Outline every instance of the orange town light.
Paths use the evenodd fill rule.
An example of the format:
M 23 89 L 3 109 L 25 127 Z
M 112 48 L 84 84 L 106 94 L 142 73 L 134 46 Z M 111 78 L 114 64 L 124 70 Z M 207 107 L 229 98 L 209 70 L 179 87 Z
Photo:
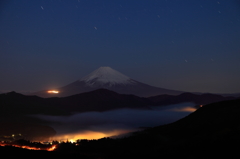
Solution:
M 58 94 L 60 92 L 56 90 L 50 90 L 46 92 L 49 92 L 47 93 L 54 94 Z

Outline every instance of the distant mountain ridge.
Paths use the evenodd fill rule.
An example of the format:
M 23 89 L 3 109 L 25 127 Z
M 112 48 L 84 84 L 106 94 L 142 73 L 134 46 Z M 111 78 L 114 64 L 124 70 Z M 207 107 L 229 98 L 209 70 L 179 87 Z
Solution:
M 166 105 L 182 103 L 187 102 L 191 102 L 199 105 L 203 105 L 212 103 L 227 100 L 231 100 L 236 99 L 236 97 L 228 96 L 225 97 L 220 95 L 212 94 L 208 93 L 204 94 L 199 94 L 199 95 L 191 93 L 183 93 L 179 95 L 160 95 L 147 98 L 149 99 L 154 103 L 158 105 Z
M 189 102 L 197 103 L 206 104 L 217 101 L 221 101 L 225 100 L 234 99 L 234 97 L 225 97 L 217 95 L 209 94 L 201 95 L 197 95 L 189 93 L 185 93 L 178 95 L 174 96 L 170 95 L 164 95 L 148 98 L 140 97 L 133 95 L 129 95 L 121 94 L 111 91 L 107 89 L 100 89 L 92 91 L 74 95 L 66 97 L 43 98 L 35 96 L 28 96 L 13 92 L 8 93 L 0 94 L 0 117 L 2 125 L 9 125 L 9 131 L 18 131 L 25 132 L 25 136 L 33 138 L 29 134 L 33 128 L 36 133 L 34 138 L 38 137 L 38 130 L 45 122 L 40 120 L 33 117 L 32 116 L 40 114 L 45 115 L 52 115 L 56 116 L 71 115 L 72 113 L 81 112 L 97 111 L 99 112 L 112 110 L 119 109 L 145 109 L 147 110 L 152 109 L 153 106 L 163 106 L 180 103 Z M 51 136 L 54 134 L 54 130 L 50 127 L 46 127 L 45 131 L 47 136 Z M 206 124 L 208 119 L 211 114 L 209 114 L 206 120 L 204 115 L 201 118 Z M 214 108 L 218 109 L 218 107 L 212 107 L 212 115 L 215 113 Z M 20 127 L 16 127 L 14 126 L 22 123 L 26 123 Z M 205 110 L 205 105 L 204 109 L 201 110 Z
M 48 93 L 48 90 L 45 90 L 33 93 L 31 94 L 36 95 L 42 97 L 64 97 L 77 94 L 91 91 L 103 88 L 106 89 L 122 94 L 130 94 L 142 97 L 146 97 L 164 94 L 174 95 L 178 95 L 184 92 L 181 91 L 171 90 L 152 86 L 142 83 L 132 79 L 121 73 L 109 67 L 101 67 L 99 68 L 88 75 L 74 82 L 62 87 L 55 89 L 60 92 L 55 94 L 53 93 Z
M 199 159 L 206 158 L 239 158 L 240 124 L 240 120 L 239 116 L 240 110 L 240 98 L 233 100 L 227 100 L 203 106 L 194 112 L 183 118 L 173 123 L 146 129 L 142 131 L 138 131 L 121 138 L 114 139 L 110 138 L 104 138 L 97 140 L 83 140 L 76 146 L 72 145 L 69 143 L 60 145 L 57 150 L 61 156 L 64 154 L 77 156 L 80 155 L 80 158 L 120 158 L 171 158 L 195 158 Z M 23 125 L 18 123 L 13 123 L 10 128 L 8 123 L 0 123 L 2 130 L 0 135 L 12 134 L 13 130 L 17 134 L 21 129 L 22 135 L 36 138 L 44 133 L 46 137 L 50 137 L 56 133 L 54 130 L 49 127 L 27 124 Z M 20 101 L 27 102 L 29 97 L 31 99 L 36 99 L 36 102 L 50 100 L 57 100 L 62 99 L 66 100 L 68 97 L 60 98 L 46 98 L 46 99 L 34 96 L 26 96 L 13 92 L 5 94 L 0 94 L 0 100 L 1 104 L 5 104 L 5 106 L 9 106 L 9 102 L 14 98 L 16 103 Z M 108 101 L 107 97 L 114 98 L 114 96 L 119 98 L 117 93 L 104 89 L 98 89 L 100 90 L 71 96 L 69 97 L 77 101 L 79 96 L 83 95 L 82 98 L 91 97 L 92 95 L 96 98 L 103 99 L 103 101 Z M 187 93 L 176 96 L 163 95 L 158 97 L 157 102 L 173 97 L 187 99 L 186 97 L 202 98 L 215 97 L 210 94 L 200 95 L 194 95 Z M 6 152 L 5 148 L 2 154 L 6 153 L 6 155 L 13 153 L 19 154 L 20 151 L 14 151 L 11 149 Z M 217 95 L 215 99 L 222 97 Z M 127 97 L 125 100 L 129 98 L 128 95 L 123 95 Z M 138 97 L 131 95 L 132 98 Z M 56 157 L 56 153 L 52 154 Z M 81 155 L 85 153 L 85 157 Z M 40 152 L 38 151 L 30 151 L 33 152 Z M 29 156 L 29 153 L 24 154 Z M 25 100 L 19 100 L 23 98 Z M 0 105 L 2 108 L 4 105 Z
M 55 115 L 60 114 L 67 114 L 71 112 L 76 112 L 99 111 L 105 111 L 109 110 L 126 108 L 137 109 L 150 109 L 151 106 L 165 106 L 175 104 L 190 102 L 197 104 L 207 104 L 226 100 L 237 99 L 234 97 L 224 97 L 219 95 L 209 94 L 198 95 L 190 93 L 185 93 L 178 95 L 161 95 L 153 97 L 146 98 L 133 95 L 120 94 L 110 90 L 106 89 L 100 89 L 92 91 L 78 94 L 66 97 L 61 97 L 43 98 L 35 96 L 28 96 L 12 92 L 4 94 L 0 94 L 0 100 L 1 108 L 0 106 L 1 113 L 6 114 L 4 111 L 18 110 L 18 112 L 22 112 L 24 114 L 34 114 L 38 113 L 47 114 L 51 114 Z

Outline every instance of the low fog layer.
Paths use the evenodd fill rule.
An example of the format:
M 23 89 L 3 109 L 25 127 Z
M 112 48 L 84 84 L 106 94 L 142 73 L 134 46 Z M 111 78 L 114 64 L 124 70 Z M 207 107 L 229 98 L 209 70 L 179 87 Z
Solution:
M 184 117 L 194 111 L 195 111 L 194 104 L 192 103 L 183 103 L 180 104 L 162 107 L 152 107 L 152 110 L 121 109 L 103 112 L 94 112 L 78 113 L 71 116 L 55 116 L 37 115 L 36 117 L 44 120 L 49 121 L 49 126 L 53 127 L 57 132 L 56 139 L 62 140 L 71 139 L 77 139 L 82 138 L 91 139 L 95 139 L 103 137 L 110 136 L 118 135 L 138 130 L 142 127 L 150 127 L 157 126 L 170 123 Z

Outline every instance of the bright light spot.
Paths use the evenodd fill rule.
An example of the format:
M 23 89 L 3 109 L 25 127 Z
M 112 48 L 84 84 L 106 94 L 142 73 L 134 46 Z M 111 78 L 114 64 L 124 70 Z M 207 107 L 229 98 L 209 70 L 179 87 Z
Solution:
M 184 112 L 192 112 L 196 111 L 196 108 L 192 107 L 185 107 L 183 108 L 177 108 L 171 109 L 171 111 Z
M 132 131 L 129 130 L 113 130 L 115 131 L 107 132 L 97 132 L 91 131 L 79 132 L 60 135 L 54 137 L 53 140 L 64 141 L 64 142 L 68 141 L 72 143 L 79 139 L 88 139 L 88 140 L 104 138 L 105 137 L 117 136 L 118 135 L 128 133 Z M 72 138 L 69 140 L 67 139 Z
M 43 150 L 52 151 L 56 149 L 56 145 L 51 146 L 53 147 L 48 148 L 44 148 L 34 147 L 23 145 L 14 145 L 13 143 L 13 145 L 10 143 L 7 144 L 3 143 L 1 144 L 0 145 L 1 146 L 11 146 L 25 149 L 34 150 Z
M 48 93 L 53 94 L 58 94 L 60 92 L 55 90 L 54 90 L 51 90 L 47 91 Z
M 70 137 L 72 139 L 68 141 L 70 142 L 73 141 L 76 141 L 78 139 L 89 139 L 89 140 L 93 139 L 97 139 L 102 138 L 107 136 L 106 134 L 99 132 L 85 131 L 87 132 L 79 133 L 73 133 L 61 135 L 59 135 L 55 137 L 54 136 L 54 140 L 58 140 L 66 142 Z
M 56 149 L 56 145 L 53 145 L 53 146 L 46 150 L 48 151 L 52 151 Z

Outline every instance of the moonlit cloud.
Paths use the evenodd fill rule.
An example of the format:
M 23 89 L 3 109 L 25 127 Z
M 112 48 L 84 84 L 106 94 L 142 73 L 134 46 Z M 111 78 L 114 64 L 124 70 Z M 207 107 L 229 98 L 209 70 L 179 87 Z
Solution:
M 88 139 L 92 137 L 93 138 L 118 135 L 129 132 L 139 130 L 140 127 L 152 127 L 161 125 L 173 122 L 188 115 L 191 112 L 195 111 L 194 104 L 190 103 L 181 103 L 183 104 L 174 105 L 163 107 L 153 107 L 153 110 L 145 110 L 123 109 L 115 110 L 103 112 L 93 112 L 79 113 L 69 116 L 57 116 L 37 115 L 36 117 L 50 122 L 50 126 L 52 126 L 58 133 L 57 137 L 62 138 L 65 136 L 71 136 L 71 138 L 81 137 L 82 138 L 88 134 Z

